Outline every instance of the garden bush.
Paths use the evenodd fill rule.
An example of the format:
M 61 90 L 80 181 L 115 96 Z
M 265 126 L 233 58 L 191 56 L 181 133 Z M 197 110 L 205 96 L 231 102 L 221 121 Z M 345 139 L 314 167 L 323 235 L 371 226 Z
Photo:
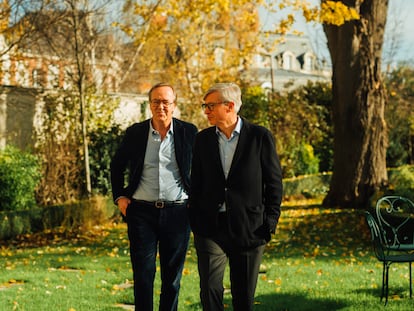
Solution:
M 89 148 L 90 154 L 90 164 L 92 188 L 94 193 L 98 193 L 106 196 L 111 191 L 110 178 L 109 171 L 110 173 L 110 161 L 118 146 L 122 137 L 122 131 L 118 126 L 114 126 L 109 129 L 98 129 L 90 133 L 89 132 L 90 140 L 90 144 Z
M 119 213 L 112 201 L 110 197 L 97 195 L 87 199 L 66 204 L 39 208 L 34 208 L 29 210 L 9 211 L 0 211 L 0 240 L 8 240 L 20 235 L 29 234 L 58 228 L 62 232 L 77 232 L 81 233 L 89 230 L 96 226 L 99 226 L 108 223 L 109 219 L 118 216 Z
M 317 174 L 300 176 L 291 178 L 287 178 L 283 180 L 284 190 L 284 195 L 285 199 L 302 197 L 307 198 L 311 198 L 322 197 L 326 195 L 328 191 L 331 177 L 331 173 L 320 173 L 322 174 Z
M 12 146 L 7 146 L 4 150 L 0 152 L 0 211 L 13 210 L 26 210 L 36 206 L 35 194 L 35 190 L 40 181 L 41 176 L 40 171 L 40 164 L 37 157 L 27 152 L 24 152 Z
M 284 195 L 285 199 L 298 198 L 302 197 L 305 198 L 316 198 L 325 196 L 328 192 L 332 173 L 320 173 L 318 174 L 304 175 L 296 177 L 283 179 L 284 191 Z M 406 197 L 414 201 L 414 165 L 405 165 L 398 168 L 394 168 L 388 169 L 388 186 L 374 194 L 372 198 L 372 204 L 375 204 L 376 200 L 385 195 L 397 195 Z
M 117 210 L 111 199 L 108 197 L 96 195 L 90 198 L 66 204 L 65 203 L 63 221 L 61 225 L 66 230 L 75 231 L 80 229 L 82 231 L 87 230 L 95 226 L 101 225 L 108 222 L 108 219 L 114 216 Z
M 293 150 L 294 168 L 294 172 L 293 172 L 296 176 L 300 175 L 317 174 L 319 171 L 319 159 L 315 156 L 313 147 L 310 144 L 302 143 L 297 146 L 297 148 Z
M 394 168 L 389 170 L 389 186 L 385 191 L 384 195 L 397 195 L 406 197 L 414 201 L 414 165 L 405 165 L 398 168 Z

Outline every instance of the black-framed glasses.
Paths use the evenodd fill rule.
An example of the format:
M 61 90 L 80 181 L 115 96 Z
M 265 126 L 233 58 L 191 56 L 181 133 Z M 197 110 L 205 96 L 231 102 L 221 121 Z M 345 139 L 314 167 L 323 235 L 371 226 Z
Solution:
M 165 108 L 166 108 L 172 105 L 175 102 L 171 102 L 167 100 L 152 99 L 150 103 L 154 106 L 161 106 Z
M 205 103 L 201 104 L 201 107 L 204 111 L 206 108 L 210 111 L 213 111 L 215 106 L 221 104 L 226 104 L 229 102 L 225 101 L 221 101 L 223 102 L 211 103 Z

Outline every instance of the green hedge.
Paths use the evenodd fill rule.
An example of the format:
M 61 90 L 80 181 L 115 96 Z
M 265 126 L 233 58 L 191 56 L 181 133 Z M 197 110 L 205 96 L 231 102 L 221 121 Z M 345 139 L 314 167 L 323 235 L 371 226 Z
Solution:
M 284 197 L 292 197 L 301 196 L 309 198 L 324 196 L 327 194 L 330 185 L 331 173 L 321 173 L 323 174 L 308 175 L 284 179 L 283 181 L 284 187 Z M 414 200 L 414 165 L 406 165 L 396 168 L 392 168 L 388 169 L 389 186 L 380 193 L 375 194 L 379 197 L 385 195 L 397 195 L 404 196 L 413 200 Z
M 15 210 L 27 210 L 36 206 L 35 194 L 35 190 L 40 181 L 41 176 L 39 159 L 35 156 L 27 152 L 24 152 L 12 146 L 7 146 L 4 150 L 0 151 L 0 211 Z
M 75 230 L 88 230 L 88 228 L 108 222 L 109 219 L 117 215 L 118 210 L 113 203 L 110 197 L 95 196 L 87 200 L 67 204 L 59 206 L 54 206 L 42 208 L 37 208 L 29 210 L 11 211 L 6 211 L 0 212 L 0 239 L 5 240 L 11 239 L 19 235 L 33 233 L 60 227 L 66 230 L 74 231 Z
M 10 211 L 6 211 L 0 212 L 0 239 L 5 240 L 10 239 L 22 234 L 32 233 L 54 228 L 60 226 L 64 220 L 64 206 L 53 206 L 55 207 L 39 208 L 30 210 Z
M 284 197 L 299 196 L 303 196 L 307 198 L 322 196 L 326 195 L 328 191 L 331 177 L 331 173 L 322 173 L 324 174 L 307 175 L 289 178 L 283 180 L 284 190 Z

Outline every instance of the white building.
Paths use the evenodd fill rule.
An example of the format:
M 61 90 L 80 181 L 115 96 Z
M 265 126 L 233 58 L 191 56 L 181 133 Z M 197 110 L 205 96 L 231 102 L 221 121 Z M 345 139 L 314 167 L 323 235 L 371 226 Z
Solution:
M 327 67 L 324 61 L 318 59 L 308 37 L 302 36 L 288 35 L 283 38 L 275 35 L 261 39 L 265 46 L 273 46 L 273 48 L 260 48 L 257 54 L 253 57 L 251 69 L 245 78 L 251 81 L 251 84 L 259 85 L 265 89 L 279 91 L 288 91 L 302 85 L 306 84 L 310 81 L 314 82 L 318 81 L 327 82 L 331 82 L 331 69 Z

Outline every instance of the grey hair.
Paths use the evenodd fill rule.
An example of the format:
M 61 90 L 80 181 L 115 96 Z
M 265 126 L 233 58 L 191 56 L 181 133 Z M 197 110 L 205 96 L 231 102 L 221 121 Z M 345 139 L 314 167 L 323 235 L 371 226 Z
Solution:
M 177 100 L 177 96 L 176 92 L 174 88 L 171 84 L 165 82 L 161 82 L 152 86 L 148 93 L 148 97 L 150 102 L 151 102 L 151 98 L 152 92 L 156 89 L 160 87 L 168 87 L 172 89 L 175 98 L 174 101 L 175 103 Z
M 203 100 L 210 94 L 215 92 L 219 93 L 222 101 L 229 102 L 233 102 L 235 106 L 235 110 L 237 113 L 240 109 L 242 105 L 241 92 L 240 88 L 237 84 L 233 83 L 216 83 L 208 89 L 203 98 Z

